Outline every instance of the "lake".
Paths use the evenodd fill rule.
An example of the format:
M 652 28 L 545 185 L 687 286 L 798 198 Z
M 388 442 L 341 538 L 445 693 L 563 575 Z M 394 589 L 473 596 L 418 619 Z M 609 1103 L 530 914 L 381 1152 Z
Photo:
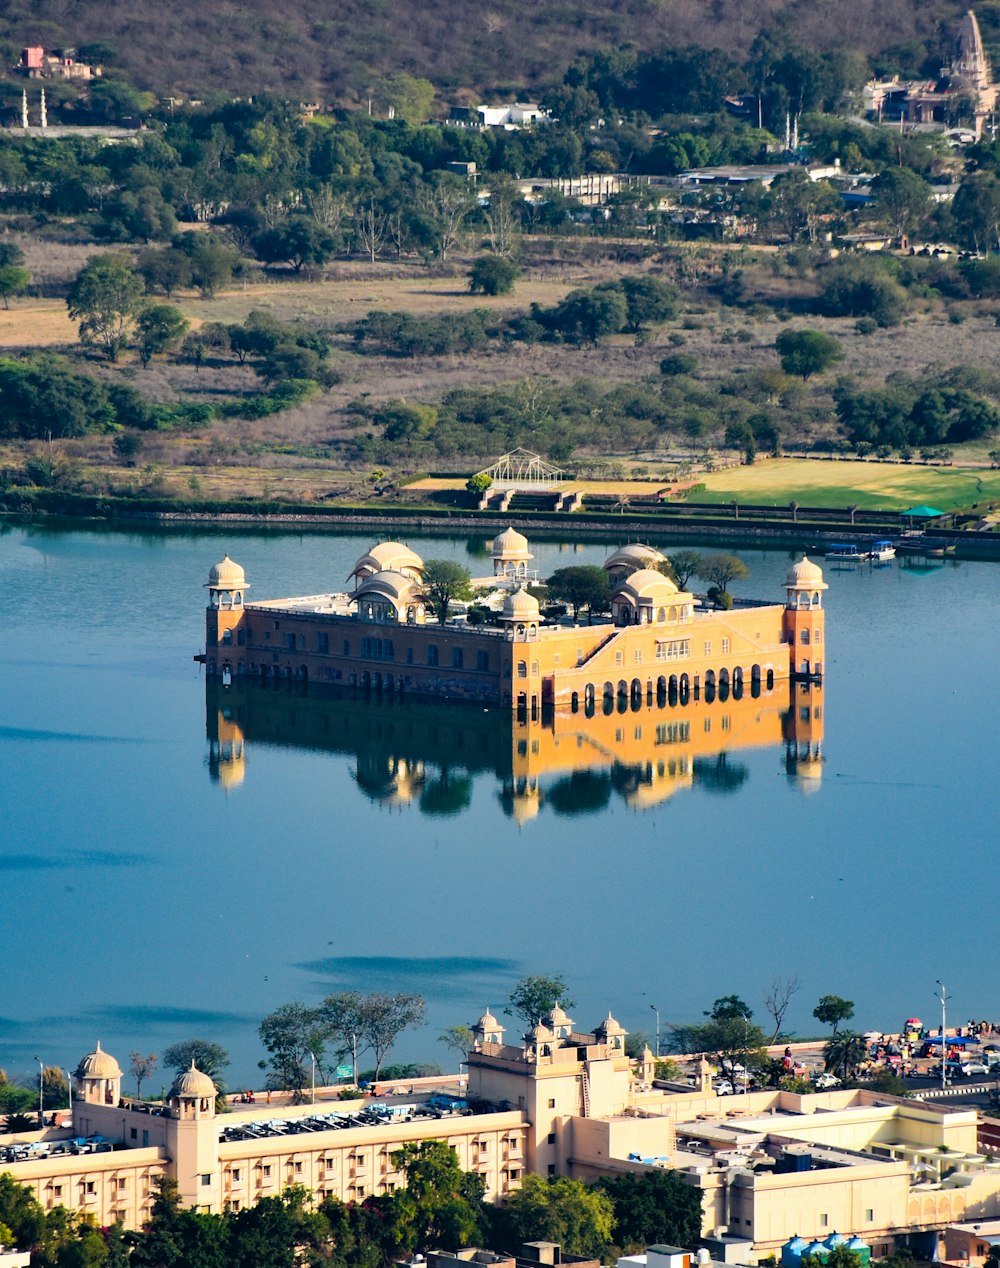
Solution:
M 442 1029 L 501 1009 L 514 981 L 531 972 L 563 972 L 571 982 L 577 1024 L 592 1027 L 610 1009 L 629 1030 L 696 1020 L 718 995 L 740 993 L 766 1025 L 761 995 L 776 973 L 802 978 L 785 1025 L 815 1035 L 812 1007 L 827 992 L 854 999 L 858 1028 L 893 1028 L 912 1014 L 934 1019 L 936 978 L 953 997 L 950 1021 L 997 1014 L 991 912 L 1000 872 L 995 770 L 1000 743 L 997 679 L 1000 569 L 986 562 L 828 570 L 826 680 L 804 707 L 822 706 L 822 765 L 790 770 L 780 712 L 797 698 L 654 708 L 620 718 L 578 719 L 560 735 L 518 736 L 507 712 L 235 687 L 223 699 L 191 657 L 202 648 L 206 573 L 226 550 L 241 563 L 258 598 L 338 589 L 374 534 L 84 530 L 0 525 L 0 874 L 3 894 L 0 951 L 8 967 L 0 1015 L 0 1064 L 12 1078 L 31 1077 L 35 1057 L 70 1068 L 98 1040 L 121 1061 L 194 1035 L 217 1040 L 232 1051 L 231 1085 L 260 1084 L 257 1021 L 281 1003 L 350 988 L 419 991 L 428 999 L 428 1024 L 400 1040 L 394 1058 L 455 1063 L 436 1038 Z M 777 601 L 793 551 L 742 549 L 752 573 L 741 592 Z M 477 574 L 489 569 L 484 538 L 406 536 L 423 556 L 458 558 Z M 599 563 L 614 544 L 531 541 L 541 576 L 568 562 Z M 689 726 L 694 763 L 669 765 L 681 725 Z

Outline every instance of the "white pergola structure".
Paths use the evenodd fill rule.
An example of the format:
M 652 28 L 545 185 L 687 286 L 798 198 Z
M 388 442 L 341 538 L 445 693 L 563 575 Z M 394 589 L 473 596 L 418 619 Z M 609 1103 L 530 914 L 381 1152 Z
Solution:
M 539 455 L 521 446 L 498 459 L 494 465 L 477 474 L 490 476 L 492 480 L 491 489 L 500 491 L 507 490 L 542 491 L 554 489 L 565 479 L 565 471 L 544 461 Z

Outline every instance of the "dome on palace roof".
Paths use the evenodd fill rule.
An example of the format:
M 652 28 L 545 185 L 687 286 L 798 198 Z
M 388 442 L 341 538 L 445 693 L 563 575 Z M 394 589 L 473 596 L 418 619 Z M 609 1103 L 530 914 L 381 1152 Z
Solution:
M 790 568 L 787 572 L 785 586 L 791 588 L 814 589 L 827 588 L 823 580 L 823 573 L 821 568 L 805 556 Z
M 492 1013 L 488 1006 L 487 1009 L 477 1022 L 475 1028 L 485 1031 L 494 1031 L 502 1028 L 496 1018 Z
M 604 561 L 603 568 L 608 569 L 624 566 L 630 566 L 636 569 L 647 569 L 651 563 L 658 563 L 664 561 L 665 556 L 655 548 L 641 543 L 630 543 L 618 550 Z
M 377 544 L 357 561 L 350 575 L 355 576 L 362 572 L 376 572 L 408 568 L 414 571 L 421 572 L 424 566 L 424 561 L 417 553 L 402 543 L 389 541 Z
M 244 569 L 226 554 L 222 560 L 214 565 L 210 571 L 207 586 L 214 589 L 239 590 L 248 588 L 246 582 Z
M 642 598 L 664 597 L 678 593 L 678 588 L 674 582 L 660 572 L 648 568 L 644 568 L 632 573 L 622 584 L 619 588 L 619 593 L 628 593 L 637 599 Z
M 553 1007 L 547 1019 L 548 1025 L 554 1030 L 558 1027 L 562 1026 L 573 1025 L 572 1020 L 558 1002 Z
M 514 621 L 538 621 L 540 616 L 539 602 L 526 590 L 522 587 L 507 595 L 504 599 L 501 615 L 502 619 Z
M 370 575 L 360 582 L 353 595 L 359 598 L 366 595 L 375 595 L 401 601 L 411 598 L 417 585 L 413 578 L 399 571 L 393 570 L 383 570 Z
M 204 1098 L 216 1096 L 216 1088 L 214 1082 L 208 1075 L 197 1069 L 193 1058 L 190 1069 L 177 1076 L 170 1090 L 169 1098 Z
M 530 552 L 527 538 L 512 527 L 508 527 L 495 537 L 492 546 L 492 557 L 496 560 L 525 560 L 533 557 Z
M 115 1058 L 102 1050 L 100 1042 L 98 1042 L 95 1051 L 84 1057 L 80 1062 L 75 1073 L 77 1078 L 116 1079 L 122 1077 L 122 1072 Z
M 597 1029 L 596 1034 L 606 1036 L 623 1035 L 627 1033 L 610 1012 Z

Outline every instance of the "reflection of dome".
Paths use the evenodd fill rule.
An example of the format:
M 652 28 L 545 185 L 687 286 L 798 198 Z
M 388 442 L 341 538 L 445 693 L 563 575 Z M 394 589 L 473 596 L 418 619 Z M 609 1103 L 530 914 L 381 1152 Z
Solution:
M 212 1079 L 206 1074 L 197 1069 L 193 1058 L 190 1069 L 179 1075 L 175 1080 L 170 1090 L 169 1098 L 201 1098 L 214 1097 L 216 1093 L 216 1088 Z
M 522 560 L 527 560 L 533 557 L 530 552 L 527 538 L 512 527 L 509 527 L 495 537 L 492 547 L 492 556 L 495 561 Z
M 535 621 L 540 620 L 540 610 L 538 601 L 522 587 L 505 597 L 502 608 L 501 619 L 520 622 Z
M 516 823 L 522 825 L 532 820 L 538 816 L 541 806 L 540 789 L 535 785 L 523 792 L 515 795 L 512 800 L 511 814 Z
M 660 572 L 647 568 L 634 571 L 619 587 L 619 593 L 629 594 L 638 599 L 642 598 L 653 599 L 678 594 L 678 588 L 674 582 Z
M 224 789 L 229 790 L 240 787 L 243 783 L 246 775 L 244 758 L 242 754 L 227 761 L 220 761 L 218 769 L 218 780 Z
M 110 1079 L 117 1079 L 122 1077 L 122 1072 L 115 1058 L 102 1050 L 100 1042 L 98 1042 L 95 1051 L 89 1054 L 82 1059 L 75 1073 L 77 1078 Z
M 787 572 L 785 586 L 791 588 L 816 589 L 826 589 L 821 568 L 805 556 L 793 566 Z
M 245 577 L 244 569 L 230 558 L 227 553 L 221 561 L 213 566 L 210 570 L 207 586 L 212 589 L 241 590 L 248 588 Z
M 607 571 L 627 568 L 634 571 L 646 569 L 665 560 L 665 556 L 661 552 L 650 546 L 639 543 L 631 543 L 621 548 L 604 561 L 603 567 Z
M 424 563 L 421 557 L 404 544 L 396 542 L 383 542 L 375 546 L 357 561 L 350 575 L 363 577 L 375 573 L 393 570 L 419 575 L 423 571 Z

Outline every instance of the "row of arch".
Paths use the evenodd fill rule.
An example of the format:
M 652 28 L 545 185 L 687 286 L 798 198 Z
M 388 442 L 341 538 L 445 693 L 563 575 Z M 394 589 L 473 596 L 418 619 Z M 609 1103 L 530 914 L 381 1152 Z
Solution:
M 697 700 L 703 696 L 708 704 L 717 698 L 723 702 L 732 697 L 737 700 L 743 699 L 745 689 L 743 668 L 738 667 L 733 670 L 707 671 L 702 682 L 700 675 L 690 676 L 686 673 L 658 677 L 655 683 L 649 678 L 644 685 L 641 679 L 605 681 L 600 689 L 600 702 L 605 716 L 617 711 L 638 710 L 655 702 L 658 706 L 687 704 L 692 697 Z M 774 669 L 753 665 L 750 675 L 750 693 L 752 698 L 758 698 L 763 690 L 772 691 L 774 684 Z M 582 707 L 591 716 L 596 710 L 598 699 L 598 684 L 590 683 L 585 686 L 583 692 L 572 692 L 570 709 L 575 713 Z

